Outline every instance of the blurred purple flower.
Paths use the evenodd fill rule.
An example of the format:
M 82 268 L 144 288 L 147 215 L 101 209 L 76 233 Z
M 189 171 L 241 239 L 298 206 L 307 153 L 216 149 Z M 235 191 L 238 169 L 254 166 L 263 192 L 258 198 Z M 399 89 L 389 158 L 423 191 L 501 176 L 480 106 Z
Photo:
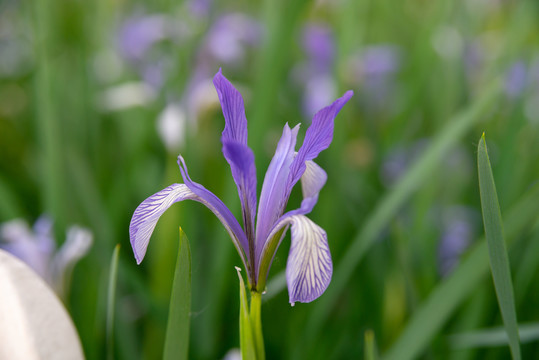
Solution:
M 56 290 L 60 295 L 64 294 L 65 279 L 72 266 L 89 251 L 92 241 L 92 234 L 87 230 L 74 225 L 68 229 L 66 240 L 57 251 L 52 231 L 52 221 L 43 215 L 35 223 L 32 230 L 26 222 L 20 219 L 16 219 L 2 224 L 0 228 L 0 247 L 23 261 L 27 264 Z
M 140 62 L 147 51 L 156 43 L 166 38 L 167 36 L 166 26 L 167 22 L 165 17 L 161 15 L 142 16 L 138 15 L 126 20 L 119 29 L 117 43 L 121 56 L 134 63 Z
M 287 123 L 265 177 L 260 196 L 257 216 L 257 183 L 254 154 L 247 144 L 247 123 L 242 96 L 219 71 L 213 78 L 225 119 L 225 128 L 222 134 L 223 153 L 231 168 L 242 206 L 243 229 L 232 213 L 220 199 L 201 185 L 194 182 L 190 179 L 184 159 L 179 155 L 178 162 L 184 184 L 174 184 L 151 196 L 141 203 L 134 213 L 130 226 L 131 244 L 138 264 L 143 260 L 152 233 L 159 218 L 173 203 L 189 199 L 203 203 L 218 217 L 228 232 L 245 266 L 252 291 L 263 292 L 271 263 L 287 230 L 290 226 L 292 242 L 286 270 L 290 302 L 309 302 L 319 297 L 329 285 L 332 273 L 332 262 L 325 231 L 305 216 L 311 212 L 317 201 L 319 192 L 325 184 L 327 177 L 326 172 L 312 161 L 332 142 L 334 118 L 352 95 L 351 91 L 317 113 L 307 131 L 303 144 L 296 154 L 295 147 L 299 125 L 291 129 Z M 292 188 L 301 179 L 304 199 L 300 208 L 284 213 Z M 257 219 L 255 228 L 255 214 Z
M 484 64 L 485 56 L 484 50 L 480 42 L 476 40 L 477 41 L 471 41 L 465 44 L 463 54 L 463 61 L 466 78 L 472 82 L 474 82 L 477 80 L 477 76 L 480 72 Z
M 527 67 L 523 61 L 518 61 L 511 66 L 508 70 L 506 74 L 505 81 L 505 93 L 509 98 L 514 99 L 521 95 L 525 89 L 527 85 Z
M 322 25 L 309 24 L 303 29 L 302 42 L 303 48 L 307 55 L 310 63 L 313 67 L 312 71 L 325 72 L 330 72 L 333 66 L 334 62 L 335 45 L 333 35 L 330 28 Z
M 398 146 L 391 150 L 383 161 L 380 173 L 380 177 L 382 182 L 385 186 L 390 187 L 397 183 L 409 168 L 424 151 L 429 142 L 428 139 L 421 139 L 408 146 Z
M 460 257 L 469 246 L 476 232 L 476 224 L 478 217 L 477 211 L 463 206 L 454 206 L 445 209 L 442 215 L 442 235 L 440 239 L 438 250 L 439 269 L 442 276 L 446 276 L 454 267 L 458 262 Z
M 232 66 L 241 66 L 244 62 L 247 48 L 256 46 L 260 44 L 262 37 L 262 27 L 258 21 L 246 15 L 238 13 L 233 13 L 224 15 L 218 18 L 207 34 L 205 41 L 205 47 L 204 56 L 209 55 L 212 60 L 218 63 L 223 63 Z
M 155 89 L 160 89 L 163 85 L 166 77 L 167 71 L 170 66 L 166 54 L 155 54 L 154 49 L 159 42 L 166 41 L 172 41 L 177 44 L 181 44 L 191 33 L 189 26 L 181 20 L 173 19 L 161 14 L 154 14 L 152 15 L 136 15 L 126 20 L 120 27 L 117 34 L 117 46 L 120 56 L 132 66 L 140 75 L 144 81 Z
M 307 58 L 306 61 L 299 63 L 293 70 L 293 78 L 303 89 L 303 94 L 302 107 L 304 115 L 307 119 L 311 119 L 315 112 L 336 97 L 336 85 L 332 74 L 334 62 L 334 56 L 335 48 L 333 35 L 329 27 L 319 24 L 310 24 L 305 26 L 302 33 L 301 44 Z
M 199 18 L 204 18 L 208 17 L 211 9 L 212 4 L 213 0 L 189 0 L 188 2 L 188 6 L 191 14 L 196 17 Z

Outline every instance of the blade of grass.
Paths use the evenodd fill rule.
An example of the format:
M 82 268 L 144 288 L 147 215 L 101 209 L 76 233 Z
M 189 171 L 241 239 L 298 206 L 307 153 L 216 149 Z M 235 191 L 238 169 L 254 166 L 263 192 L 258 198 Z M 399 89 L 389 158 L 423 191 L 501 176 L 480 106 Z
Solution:
M 414 359 L 418 357 L 424 349 L 461 303 L 476 289 L 478 284 L 488 272 L 488 252 L 485 240 L 481 239 L 460 264 L 441 284 L 436 287 L 415 313 L 402 333 L 383 358 L 387 360 L 400 359 L 398 360 Z M 504 224 L 509 246 L 515 237 L 536 219 L 536 215 L 539 210 L 539 183 L 527 192 L 517 204 L 510 209 L 507 213 Z
M 376 346 L 374 332 L 371 330 L 367 330 L 365 333 L 365 347 L 364 356 L 365 360 L 377 360 L 378 358 L 378 354 Z
M 489 253 L 490 266 L 500 309 L 509 340 L 510 349 L 513 359 L 521 359 L 519 342 L 518 325 L 515 307 L 514 294 L 508 256 L 504 238 L 501 214 L 495 185 L 486 145 L 484 132 L 478 144 L 478 166 L 479 184 L 484 226 Z
M 166 334 L 165 339 L 163 360 L 180 359 L 188 359 L 188 355 L 191 303 L 191 256 L 188 238 L 180 227 L 179 232 L 179 247 L 175 273 L 172 288 Z
M 408 198 L 428 179 L 430 174 L 439 166 L 441 160 L 454 145 L 476 124 L 493 105 L 501 93 L 501 83 L 497 80 L 491 83 L 477 100 L 467 109 L 448 120 L 447 125 L 439 132 L 423 155 L 403 177 L 401 181 L 384 197 L 364 224 L 345 252 L 343 257 L 337 264 L 331 284 L 327 291 L 318 301 L 307 326 L 306 342 L 310 342 L 319 332 L 334 306 L 340 294 L 346 287 L 356 268 L 365 254 Z
M 236 267 L 239 279 L 240 291 L 240 314 L 239 318 L 240 338 L 240 346 L 242 357 L 242 359 L 256 359 L 256 349 L 254 339 L 253 331 L 249 314 L 249 309 L 245 287 L 243 279 L 241 275 L 241 269 L 238 267 Z
M 483 329 L 475 331 L 451 335 L 448 337 L 449 343 L 454 349 L 471 348 L 486 347 L 503 346 L 508 344 L 509 342 L 506 331 L 504 327 L 495 327 L 497 328 Z M 539 323 L 531 323 L 529 324 L 521 324 L 519 327 L 520 341 L 523 343 L 539 340 Z
M 111 360 L 115 358 L 114 353 L 114 344 L 113 340 L 115 303 L 116 295 L 116 287 L 118 275 L 118 263 L 120 247 L 120 244 L 117 244 L 114 249 L 112 256 L 110 267 L 108 286 L 107 305 L 106 330 L 106 339 L 107 359 Z

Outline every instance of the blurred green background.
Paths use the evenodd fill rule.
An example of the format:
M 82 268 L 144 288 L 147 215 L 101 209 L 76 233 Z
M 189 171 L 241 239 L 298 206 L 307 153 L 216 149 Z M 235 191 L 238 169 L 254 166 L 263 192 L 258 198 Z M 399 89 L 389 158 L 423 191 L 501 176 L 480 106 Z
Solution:
M 483 230 L 477 178 L 476 144 L 485 130 L 507 237 L 519 322 L 528 325 L 533 335 L 522 339 L 523 359 L 538 357 L 539 281 L 539 204 L 537 186 L 539 167 L 539 1 L 468 0 L 426 1 L 319 0 L 217 1 L 38 0 L 30 1 L 3 0 L 0 4 L 0 223 L 19 218 L 31 224 L 44 213 L 54 221 L 54 231 L 59 246 L 69 225 L 78 224 L 92 230 L 94 241 L 90 253 L 75 266 L 65 303 L 76 325 L 88 360 L 105 357 L 105 324 L 108 269 L 115 244 L 121 244 L 115 326 L 115 356 L 119 359 L 156 359 L 162 354 L 171 285 L 178 245 L 178 225 L 186 232 L 191 244 L 193 288 L 190 359 L 220 359 L 238 344 L 238 284 L 234 267 L 240 260 L 219 221 L 201 205 L 189 201 L 175 206 L 162 217 L 152 238 L 145 261 L 137 267 L 129 244 L 128 225 L 135 208 L 148 196 L 181 179 L 175 160 L 180 152 L 186 160 L 192 178 L 222 198 L 235 214 L 240 214 L 237 192 L 221 150 L 220 135 L 225 124 L 211 79 L 220 67 L 244 96 L 249 127 L 249 144 L 255 153 L 260 186 L 284 124 L 302 123 L 302 135 L 315 112 L 351 88 L 356 94 L 336 118 L 333 144 L 316 161 L 329 173 L 327 183 L 310 218 L 327 231 L 335 268 L 332 283 L 325 294 L 313 303 L 290 306 L 282 278 L 289 247 L 288 236 L 275 257 L 262 317 L 268 359 L 347 359 L 363 357 L 365 332 L 372 329 L 380 354 L 393 358 L 458 359 L 507 359 L 509 348 L 483 332 L 484 343 L 466 344 L 468 332 L 503 326 L 482 242 Z M 300 193 L 293 193 L 289 207 L 299 207 Z

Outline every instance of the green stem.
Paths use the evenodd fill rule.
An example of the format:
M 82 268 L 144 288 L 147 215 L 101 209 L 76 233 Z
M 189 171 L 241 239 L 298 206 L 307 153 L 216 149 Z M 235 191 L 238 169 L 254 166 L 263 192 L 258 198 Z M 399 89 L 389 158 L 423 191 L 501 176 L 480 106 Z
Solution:
M 251 291 L 251 298 L 249 315 L 252 327 L 253 334 L 256 351 L 256 356 L 257 360 L 265 360 L 264 344 L 262 331 L 261 314 L 261 293 L 255 291 Z

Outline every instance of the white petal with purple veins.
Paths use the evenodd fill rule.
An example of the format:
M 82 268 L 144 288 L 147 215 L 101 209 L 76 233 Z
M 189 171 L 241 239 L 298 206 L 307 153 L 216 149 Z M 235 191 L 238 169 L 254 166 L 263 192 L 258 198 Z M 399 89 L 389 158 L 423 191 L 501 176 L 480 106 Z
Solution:
M 130 235 L 131 243 L 138 265 L 141 262 L 145 255 L 148 244 L 152 233 L 160 217 L 170 206 L 176 202 L 188 199 L 194 200 L 197 196 L 184 184 L 173 184 L 146 199 L 138 206 L 133 215 L 130 225 Z
M 293 305 L 296 301 L 303 302 L 310 302 L 316 299 L 325 291 L 331 280 L 333 268 L 331 256 L 327 240 L 326 232 L 320 227 L 303 215 L 296 215 L 289 218 L 291 225 L 291 235 L 292 241 L 286 269 L 287 281 L 290 303 Z

